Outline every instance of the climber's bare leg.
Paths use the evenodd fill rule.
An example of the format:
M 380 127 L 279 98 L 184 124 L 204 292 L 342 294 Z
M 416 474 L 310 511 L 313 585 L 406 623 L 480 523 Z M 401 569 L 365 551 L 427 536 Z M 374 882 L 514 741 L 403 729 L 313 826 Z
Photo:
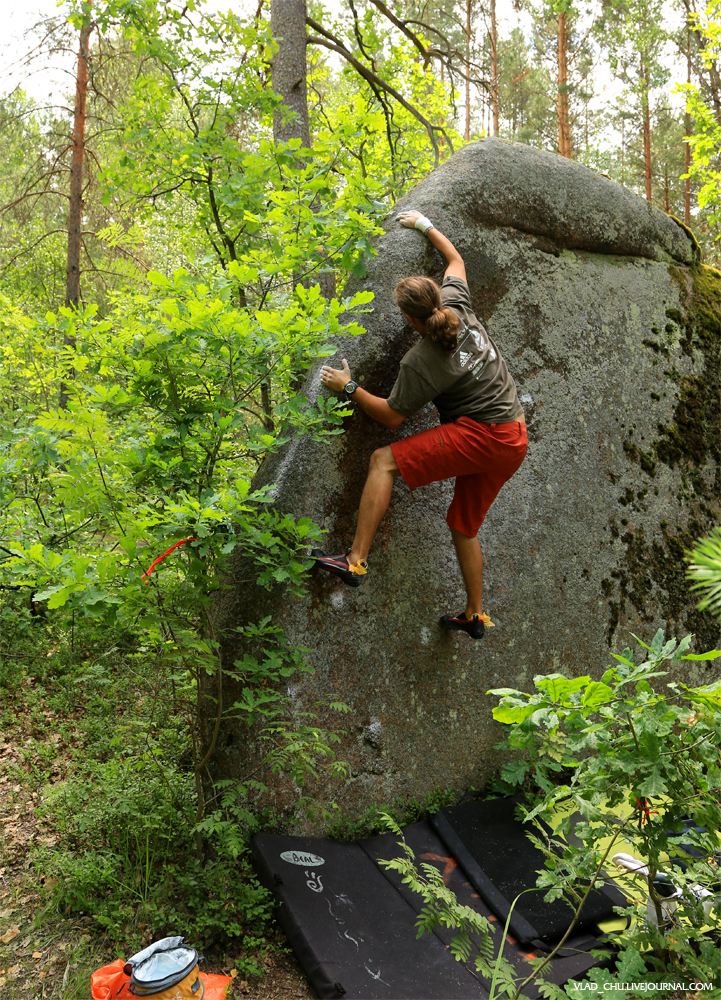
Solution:
M 482 614 L 482 596 L 483 560 L 481 548 L 477 536 L 468 536 L 455 529 L 451 528 L 451 533 L 464 580 L 467 593 L 467 605 L 465 611 L 466 618 L 472 619 L 473 614 Z
M 350 565 L 356 565 L 359 561 L 367 559 L 370 547 L 379 524 L 386 512 L 389 504 L 394 480 L 400 473 L 390 446 L 374 450 L 371 456 L 368 475 L 361 498 L 355 535 L 350 552 L 347 557 Z

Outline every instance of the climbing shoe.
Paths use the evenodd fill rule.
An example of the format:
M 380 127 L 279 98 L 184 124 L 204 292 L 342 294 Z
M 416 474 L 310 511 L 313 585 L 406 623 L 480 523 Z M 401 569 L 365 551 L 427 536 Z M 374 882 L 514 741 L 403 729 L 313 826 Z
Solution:
M 311 549 L 311 555 L 322 569 L 335 574 L 346 584 L 353 587 L 359 587 L 368 571 L 368 565 L 366 561 L 360 561 L 354 565 L 349 564 L 347 556 L 350 549 L 343 555 L 329 555 L 322 549 Z
M 465 613 L 459 613 L 456 617 L 448 614 L 442 616 L 440 620 L 440 625 L 449 630 L 459 630 L 465 632 L 474 639 L 479 639 L 483 638 L 486 627 L 494 627 L 494 624 L 486 614 L 474 614 L 471 619 L 466 618 Z

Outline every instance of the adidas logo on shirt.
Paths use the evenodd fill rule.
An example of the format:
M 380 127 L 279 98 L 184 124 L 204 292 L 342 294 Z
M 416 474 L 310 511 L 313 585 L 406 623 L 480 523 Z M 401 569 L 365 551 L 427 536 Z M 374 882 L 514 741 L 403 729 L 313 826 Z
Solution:
M 465 367 L 469 360 L 472 356 L 471 353 L 467 353 L 460 350 L 460 362 L 462 367 Z

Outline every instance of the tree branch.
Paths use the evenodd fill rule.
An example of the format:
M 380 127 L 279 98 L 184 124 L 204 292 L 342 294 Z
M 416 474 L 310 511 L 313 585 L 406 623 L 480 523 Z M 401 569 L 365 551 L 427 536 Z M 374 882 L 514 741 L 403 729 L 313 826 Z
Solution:
M 392 160 L 392 165 L 394 165 L 396 151 L 393 143 L 392 132 L 392 108 L 389 107 L 380 90 L 376 87 L 374 83 L 367 81 L 383 111 L 386 124 L 386 130 L 389 148 Z M 375 61 L 366 49 L 360 30 L 358 15 L 353 0 L 349 0 L 354 19 L 354 31 L 360 50 L 371 65 L 372 70 L 375 70 Z
M 447 36 L 432 26 L 414 19 L 408 19 L 403 22 L 406 26 L 410 24 L 415 24 L 427 31 L 432 32 L 442 39 L 446 46 L 446 52 L 438 48 L 429 48 L 428 53 L 430 57 L 438 59 L 444 63 L 451 74 L 456 73 L 465 80 L 482 87 L 488 91 L 490 89 L 488 81 L 482 77 L 475 77 L 469 76 L 460 68 L 452 63 L 452 56 L 456 57 L 465 65 L 466 55 L 451 45 Z M 470 60 L 468 66 L 482 71 L 482 66 Z
M 689 746 L 672 751 L 661 752 L 658 756 L 673 755 L 689 751 L 715 735 L 715 731 L 711 731 L 699 740 Z
M 424 62 L 424 67 L 427 67 L 431 58 L 430 51 L 426 49 L 416 34 L 408 28 L 406 22 L 402 21 L 392 13 L 382 0 L 369 0 L 373 5 L 411 41 L 418 50 L 423 58 Z
M 349 62 L 365 80 L 388 93 L 425 127 L 434 150 L 436 167 L 440 160 L 440 152 L 434 132 L 438 131 L 443 135 L 453 153 L 453 145 L 445 129 L 441 126 L 435 126 L 415 108 L 395 89 L 366 67 L 346 49 L 341 40 L 332 35 L 311 18 L 305 19 L 308 25 L 325 37 L 308 36 L 306 43 L 320 45 L 336 52 Z

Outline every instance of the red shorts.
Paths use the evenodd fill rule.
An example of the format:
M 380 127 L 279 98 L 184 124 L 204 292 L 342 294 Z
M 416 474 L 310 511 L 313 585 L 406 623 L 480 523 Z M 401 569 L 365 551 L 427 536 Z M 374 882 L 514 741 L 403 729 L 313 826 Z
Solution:
M 526 425 L 517 421 L 494 424 L 479 423 L 471 418 L 463 416 L 450 423 L 445 423 L 392 444 L 391 448 L 402 477 L 411 490 L 433 482 L 456 477 L 454 496 L 446 517 L 449 527 L 469 536 L 476 536 L 488 510 L 502 487 L 520 467 L 527 452 L 527 436 Z

